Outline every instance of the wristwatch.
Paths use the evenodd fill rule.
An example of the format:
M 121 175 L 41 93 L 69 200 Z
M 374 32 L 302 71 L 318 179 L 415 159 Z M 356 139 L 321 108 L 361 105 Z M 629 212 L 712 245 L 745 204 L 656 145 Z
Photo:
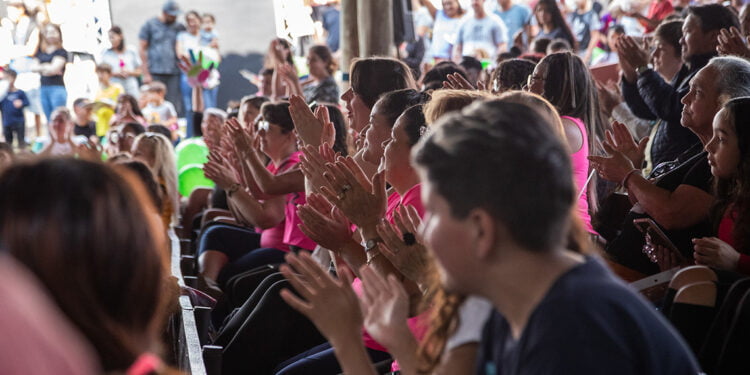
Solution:
M 232 194 L 239 190 L 240 186 L 238 183 L 235 183 L 231 185 L 229 189 L 226 190 L 226 195 L 231 197 Z
M 646 65 L 640 66 L 635 69 L 636 72 L 639 76 L 648 70 L 654 69 L 652 64 L 648 64 Z

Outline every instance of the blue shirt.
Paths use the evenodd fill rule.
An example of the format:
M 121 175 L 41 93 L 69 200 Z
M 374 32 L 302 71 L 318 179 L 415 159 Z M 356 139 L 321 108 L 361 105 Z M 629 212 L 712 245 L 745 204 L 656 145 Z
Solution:
M 12 92 L 8 92 L 5 98 L 0 101 L 0 110 L 2 113 L 2 118 L 3 126 L 8 126 L 20 124 L 25 124 L 24 113 L 23 109 L 29 105 L 29 101 L 23 90 L 17 90 Z M 23 105 L 19 108 L 16 108 L 13 103 L 16 100 L 21 100 Z
M 512 41 L 515 34 L 525 26 L 530 23 L 531 15 L 531 10 L 527 7 L 523 5 L 513 4 L 507 11 L 503 11 L 501 7 L 494 2 L 497 6 L 491 11 L 501 18 L 505 24 L 508 33 L 507 36 L 507 41 Z
M 186 29 L 180 22 L 175 22 L 168 24 L 161 22 L 158 18 L 154 17 L 146 22 L 141 28 L 139 34 L 139 39 L 148 42 L 147 54 L 148 58 L 148 71 L 153 74 L 179 74 L 180 71 L 177 65 L 177 60 L 175 48 L 178 33 Z
M 494 312 L 484 329 L 477 365 L 477 374 L 484 375 L 598 374 L 619 375 L 698 375 L 700 371 L 694 356 L 678 334 L 660 314 L 641 297 L 610 273 L 598 259 L 587 257 L 585 262 L 572 268 L 557 279 L 531 314 L 519 338 L 513 338 L 508 322 L 498 312 Z

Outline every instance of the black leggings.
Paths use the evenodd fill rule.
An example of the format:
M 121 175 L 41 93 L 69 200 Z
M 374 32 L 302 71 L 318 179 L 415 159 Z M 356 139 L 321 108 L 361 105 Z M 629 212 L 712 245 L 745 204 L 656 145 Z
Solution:
M 248 229 L 226 224 L 216 224 L 205 229 L 201 236 L 198 250 L 200 254 L 208 250 L 219 251 L 227 255 L 229 262 L 221 271 L 216 281 L 223 290 L 227 280 L 240 273 L 268 264 L 284 263 L 285 252 L 274 248 L 260 248 L 260 234 Z
M 306 375 L 329 374 L 339 374 L 342 370 L 335 356 L 334 350 L 328 342 L 315 347 L 283 362 L 274 370 L 274 375 Z M 367 352 L 372 362 L 375 363 L 389 359 L 390 355 L 386 352 L 376 350 L 367 348 Z

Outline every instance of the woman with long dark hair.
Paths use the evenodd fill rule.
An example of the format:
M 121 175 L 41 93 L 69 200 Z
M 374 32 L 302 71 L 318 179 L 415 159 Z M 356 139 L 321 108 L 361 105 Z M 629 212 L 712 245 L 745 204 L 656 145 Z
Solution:
M 555 0 L 540 0 L 534 8 L 534 13 L 539 27 L 539 31 L 535 37 L 536 39 L 541 38 L 548 38 L 552 40 L 560 38 L 566 40 L 570 45 L 574 51 L 578 51 L 578 43 L 571 30 L 564 18 Z
M 591 234 L 596 235 L 591 224 L 590 208 L 595 209 L 595 189 L 588 189 L 589 186 L 596 186 L 590 182 L 589 176 L 590 170 L 588 156 L 595 154 L 596 139 L 601 139 L 605 122 L 599 110 L 597 89 L 588 69 L 583 61 L 575 55 L 569 52 L 562 52 L 546 56 L 536 67 L 528 81 L 528 89 L 532 92 L 540 95 L 549 101 L 557 110 L 562 118 L 565 136 L 573 161 L 574 178 L 579 190 L 578 212 L 586 228 Z
M 135 97 L 139 96 L 139 86 L 137 78 L 141 75 L 141 61 L 137 51 L 126 45 L 122 29 L 118 26 L 112 26 L 108 34 L 111 47 L 103 52 L 99 60 L 100 64 L 109 64 L 112 68 L 112 76 L 111 81 L 122 85 L 126 93 Z

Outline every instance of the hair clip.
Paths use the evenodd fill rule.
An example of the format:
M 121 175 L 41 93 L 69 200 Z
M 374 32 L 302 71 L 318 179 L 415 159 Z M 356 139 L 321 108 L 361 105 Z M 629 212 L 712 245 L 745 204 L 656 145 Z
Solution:
M 426 126 L 421 126 L 419 130 L 419 133 L 420 137 L 423 136 L 429 132 L 429 128 Z

